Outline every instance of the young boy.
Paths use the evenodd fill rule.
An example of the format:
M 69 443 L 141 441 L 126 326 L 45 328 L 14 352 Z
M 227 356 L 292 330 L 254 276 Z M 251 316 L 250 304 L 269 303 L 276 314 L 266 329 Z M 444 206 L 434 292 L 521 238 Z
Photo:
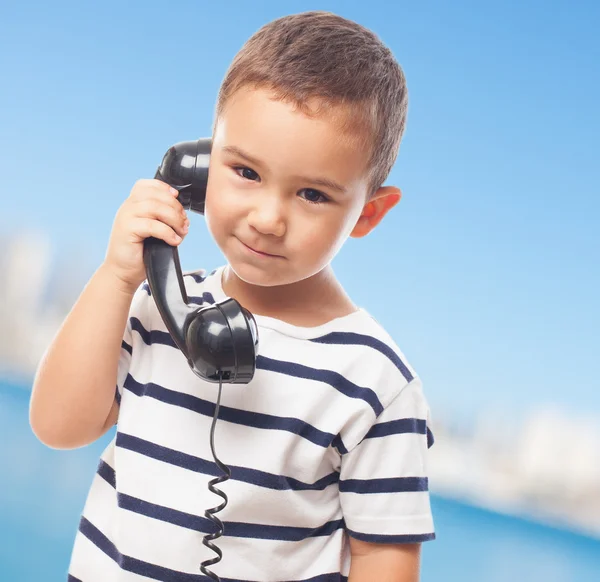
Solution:
M 420 543 L 435 538 L 427 481 L 427 451 L 433 440 L 428 428 L 429 410 L 421 382 L 394 341 L 366 310 L 355 305 L 336 279 L 330 263 L 348 237 L 365 237 L 400 200 L 400 189 L 382 185 L 396 158 L 406 119 L 407 91 L 401 67 L 377 37 L 362 26 L 328 12 L 309 12 L 281 18 L 261 28 L 237 54 L 223 82 L 216 107 L 205 214 L 209 230 L 228 262 L 212 272 L 200 271 L 185 275 L 187 294 L 202 305 L 233 297 L 255 316 L 260 336 L 255 376 L 247 385 L 224 385 L 216 441 L 217 456 L 232 469 L 232 477 L 218 486 L 228 497 L 228 505 L 217 515 L 224 523 L 224 535 L 215 541 L 224 558 L 209 568 L 223 581 L 414 582 L 419 579 Z M 157 180 L 139 180 L 116 215 L 105 260 L 89 282 L 41 362 L 34 384 L 30 413 L 31 426 L 40 440 L 53 448 L 75 448 L 94 441 L 116 423 L 117 435 L 104 451 L 83 512 L 69 570 L 70 582 L 196 581 L 209 579 L 200 572 L 200 563 L 216 557 L 201 541 L 215 527 L 203 512 L 222 503 L 206 486 L 220 472 L 212 460 L 208 437 L 217 393 L 215 386 L 195 376 L 169 336 L 148 290 L 142 258 L 143 239 L 152 235 L 178 246 L 188 229 L 186 215 L 169 186 Z

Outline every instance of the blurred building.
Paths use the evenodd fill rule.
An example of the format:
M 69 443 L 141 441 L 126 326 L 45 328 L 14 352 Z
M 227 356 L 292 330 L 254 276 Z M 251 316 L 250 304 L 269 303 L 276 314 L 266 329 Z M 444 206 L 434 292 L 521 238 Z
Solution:
M 53 272 L 52 246 L 48 237 L 39 231 L 23 231 L 16 235 L 3 235 L 0 243 L 7 251 L 0 259 L 0 271 L 2 278 L 0 291 L 0 377 L 30 379 L 33 375 L 43 353 L 66 316 L 76 294 L 80 292 L 74 285 L 73 272 L 67 269 L 59 273 Z
M 523 516 L 552 525 L 600 538 L 600 417 L 592 415 L 587 416 L 570 414 L 554 406 L 540 405 L 519 426 L 510 417 L 492 413 L 483 413 L 477 418 L 471 431 L 454 431 L 442 422 L 434 424 L 435 444 L 430 450 L 430 488 L 441 494 L 509 514 Z

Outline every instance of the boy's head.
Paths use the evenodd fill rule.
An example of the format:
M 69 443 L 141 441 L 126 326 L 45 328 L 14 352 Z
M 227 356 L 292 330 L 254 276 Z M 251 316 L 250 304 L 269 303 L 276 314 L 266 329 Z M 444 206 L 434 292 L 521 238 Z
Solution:
M 245 244 L 279 257 L 244 256 L 254 265 L 237 274 L 246 281 L 268 286 L 295 282 L 317 273 L 332 259 L 348 236 L 360 237 L 368 233 L 400 199 L 400 189 L 382 186 L 396 159 L 405 124 L 407 109 L 407 88 L 401 67 L 375 34 L 356 23 L 327 12 L 304 12 L 280 18 L 262 27 L 245 44 L 231 63 L 220 89 L 216 106 L 206 216 L 211 232 L 235 271 Z M 279 262 L 276 278 L 267 275 L 269 263 Z M 232 247 L 232 238 L 242 243 L 242 249 Z M 284 260 L 290 269 L 281 267 Z

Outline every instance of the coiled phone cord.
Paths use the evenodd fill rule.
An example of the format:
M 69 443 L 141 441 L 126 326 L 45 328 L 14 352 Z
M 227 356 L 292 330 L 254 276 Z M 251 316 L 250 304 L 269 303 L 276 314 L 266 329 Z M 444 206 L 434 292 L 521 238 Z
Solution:
M 220 578 L 214 573 L 206 568 L 222 560 L 222 550 L 211 542 L 224 534 L 224 524 L 214 514 L 220 511 L 227 505 L 228 499 L 225 493 L 214 486 L 227 480 L 231 477 L 231 470 L 218 459 L 215 452 L 214 443 L 214 436 L 216 421 L 218 417 L 222 390 L 222 377 L 220 373 L 219 378 L 219 387 L 215 410 L 210 433 L 210 444 L 213 457 L 217 465 L 225 474 L 209 481 L 208 487 L 210 491 L 224 499 L 223 504 L 205 511 L 205 517 L 214 522 L 217 528 L 217 532 L 204 535 L 203 544 L 217 554 L 217 557 L 202 562 L 200 568 L 202 573 L 215 582 L 220 582 Z

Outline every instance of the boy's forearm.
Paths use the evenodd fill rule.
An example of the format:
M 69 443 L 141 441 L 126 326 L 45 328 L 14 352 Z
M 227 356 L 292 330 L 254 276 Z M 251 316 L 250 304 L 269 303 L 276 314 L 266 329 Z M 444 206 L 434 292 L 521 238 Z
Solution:
M 373 544 L 368 552 L 361 554 L 352 554 L 348 582 L 419 582 L 420 576 L 420 556 L 421 544 L 409 544 L 383 545 Z
M 373 558 L 368 559 L 353 559 L 349 575 L 348 582 L 419 582 L 419 572 L 416 570 L 407 570 L 397 567 L 390 568 L 384 563 L 379 562 Z
M 107 430 L 106 421 L 113 404 L 116 386 L 118 363 L 123 335 L 133 295 L 131 291 L 119 285 L 119 280 L 102 265 L 94 274 L 86 286 L 43 356 L 37 370 L 33 385 L 29 415 L 32 430 L 42 442 L 53 448 L 74 448 L 93 442 Z

